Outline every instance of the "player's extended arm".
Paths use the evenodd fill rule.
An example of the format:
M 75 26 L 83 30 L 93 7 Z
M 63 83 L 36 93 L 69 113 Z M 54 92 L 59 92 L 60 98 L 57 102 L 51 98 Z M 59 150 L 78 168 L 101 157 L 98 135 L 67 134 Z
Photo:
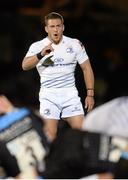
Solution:
M 22 62 L 22 69 L 24 70 L 28 70 L 32 69 L 37 65 L 39 61 L 36 55 L 28 57 L 24 57 L 24 58 Z
M 79 65 L 81 66 L 84 76 L 84 78 L 86 86 L 87 92 L 87 96 L 85 100 L 85 108 L 87 108 L 88 113 L 91 109 L 92 111 L 92 109 L 94 105 L 94 75 L 89 59 L 87 60 L 83 63 Z

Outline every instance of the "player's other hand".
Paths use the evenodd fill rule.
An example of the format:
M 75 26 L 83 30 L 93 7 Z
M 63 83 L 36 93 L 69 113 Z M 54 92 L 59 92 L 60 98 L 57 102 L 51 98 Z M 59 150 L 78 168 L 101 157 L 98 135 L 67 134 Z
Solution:
M 43 55 L 47 55 L 51 52 L 54 51 L 54 50 L 52 46 L 52 42 L 44 48 L 43 49 L 41 54 Z
M 0 95 L 0 114 L 5 114 L 12 111 L 14 107 L 12 103 L 7 99 L 8 98 L 3 95 Z

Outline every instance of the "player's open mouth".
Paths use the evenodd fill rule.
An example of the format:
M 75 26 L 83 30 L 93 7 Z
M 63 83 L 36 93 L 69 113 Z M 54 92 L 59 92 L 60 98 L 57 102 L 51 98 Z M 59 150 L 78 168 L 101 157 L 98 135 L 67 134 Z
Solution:
M 57 35 L 59 34 L 54 34 L 55 37 L 59 36 Z

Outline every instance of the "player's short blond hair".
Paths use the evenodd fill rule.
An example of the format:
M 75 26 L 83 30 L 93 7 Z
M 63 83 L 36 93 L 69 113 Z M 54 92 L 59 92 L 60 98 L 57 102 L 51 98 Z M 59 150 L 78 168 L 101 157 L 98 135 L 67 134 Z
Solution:
M 46 27 L 47 26 L 48 20 L 51 19 L 60 19 L 63 25 L 64 21 L 63 16 L 61 14 L 54 12 L 52 12 L 48 14 L 44 17 L 44 22 Z

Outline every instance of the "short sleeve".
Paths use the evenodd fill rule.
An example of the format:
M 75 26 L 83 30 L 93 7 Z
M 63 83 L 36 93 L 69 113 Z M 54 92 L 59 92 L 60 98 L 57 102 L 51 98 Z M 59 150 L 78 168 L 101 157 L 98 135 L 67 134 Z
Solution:
M 76 53 L 76 58 L 79 64 L 81 64 L 88 59 L 89 59 L 88 55 L 87 54 L 84 46 L 79 40 L 75 40 L 76 42 L 75 41 Z
M 34 43 L 29 47 L 28 52 L 27 52 L 25 57 L 29 57 L 34 55 L 38 53 L 38 49 L 37 48 L 36 43 Z

